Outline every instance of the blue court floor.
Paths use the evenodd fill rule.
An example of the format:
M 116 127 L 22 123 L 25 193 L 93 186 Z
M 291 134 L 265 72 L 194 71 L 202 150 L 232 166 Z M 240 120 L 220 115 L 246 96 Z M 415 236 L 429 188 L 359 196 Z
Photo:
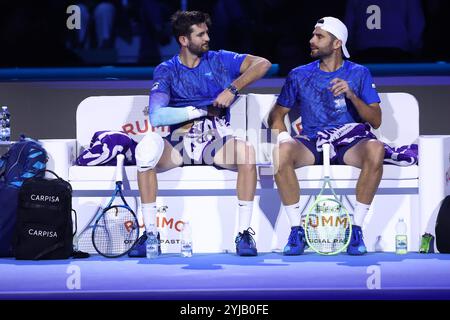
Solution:
M 393 253 L 372 253 L 359 257 L 343 254 L 335 256 L 320 256 L 314 253 L 307 253 L 301 256 L 287 257 L 277 253 L 261 253 L 256 257 L 241 257 L 231 254 L 195 254 L 190 258 L 184 258 L 174 254 L 167 254 L 153 260 L 130 258 L 109 259 L 98 256 L 93 256 L 87 259 L 76 259 L 45 261 L 21 261 L 5 258 L 0 259 L 0 299 L 159 299 L 163 300 L 267 299 L 276 300 L 311 299 L 450 299 L 450 255 L 440 254 L 417 254 L 397 255 Z

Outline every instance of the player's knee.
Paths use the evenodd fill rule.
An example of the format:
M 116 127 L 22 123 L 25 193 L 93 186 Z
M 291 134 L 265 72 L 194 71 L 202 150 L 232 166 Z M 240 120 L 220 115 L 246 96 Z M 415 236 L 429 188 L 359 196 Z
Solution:
M 274 168 L 278 175 L 279 174 L 283 174 L 289 172 L 289 170 L 293 168 L 294 162 L 290 157 L 281 157 L 276 161 L 274 161 Z
M 248 166 L 248 169 L 253 169 L 254 166 L 255 168 L 256 162 L 256 154 L 255 149 L 251 143 L 244 141 L 240 140 L 236 140 L 237 146 L 236 151 L 237 149 L 237 157 L 238 163 L 236 164 L 241 165 Z
M 273 159 L 274 161 L 280 169 L 292 164 L 293 163 L 292 154 L 293 149 L 291 144 L 289 143 L 284 143 L 279 145 L 279 146 L 274 148 L 273 153 Z
M 377 140 L 372 140 L 368 142 L 368 146 L 366 156 L 366 161 L 370 163 L 371 165 L 376 166 L 381 166 L 383 162 L 385 151 L 383 143 Z
M 292 153 L 293 149 L 293 145 L 290 143 L 281 143 L 278 148 L 281 156 L 287 156 Z
M 245 159 L 246 163 L 253 165 L 257 164 L 256 163 L 256 152 L 254 146 L 250 143 L 246 143 L 245 148 Z
M 155 168 L 161 157 L 163 153 L 164 149 L 164 141 L 161 136 L 155 133 L 149 132 L 138 144 L 135 153 L 137 168 L 138 172 L 143 172 Z

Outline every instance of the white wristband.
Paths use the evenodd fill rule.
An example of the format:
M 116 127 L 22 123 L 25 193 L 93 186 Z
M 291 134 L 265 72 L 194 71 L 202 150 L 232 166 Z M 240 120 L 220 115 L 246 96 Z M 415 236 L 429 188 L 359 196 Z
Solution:
M 188 120 L 196 119 L 201 117 L 203 116 L 207 116 L 208 113 L 207 110 L 202 109 L 191 106 L 188 106 L 184 108 L 186 108 L 188 116 Z
M 287 131 L 282 131 L 277 137 L 277 144 L 279 144 L 285 142 L 292 141 L 294 140 L 291 136 Z

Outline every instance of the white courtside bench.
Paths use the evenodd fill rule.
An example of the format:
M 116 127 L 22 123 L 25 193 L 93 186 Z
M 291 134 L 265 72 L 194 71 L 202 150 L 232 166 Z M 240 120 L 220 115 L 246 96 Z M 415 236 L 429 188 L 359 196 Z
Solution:
M 409 250 L 418 251 L 420 235 L 426 231 L 434 233 L 435 218 L 441 201 L 450 191 L 449 172 L 450 136 L 419 136 L 419 107 L 416 99 L 408 93 L 381 93 L 383 122 L 381 127 L 374 132 L 382 141 L 394 146 L 419 143 L 419 166 L 402 167 L 385 164 L 382 181 L 365 224 L 364 235 L 369 251 L 373 251 L 377 237 L 381 236 L 383 250 L 394 251 L 395 224 L 401 216 L 408 224 Z M 236 187 L 237 173 L 208 166 L 187 166 L 158 174 L 158 204 L 161 208 L 158 221 L 165 252 L 178 252 L 179 227 L 182 221 L 189 219 L 193 230 L 194 252 L 211 252 L 234 251 L 234 238 L 237 231 Z M 75 166 L 75 160 L 82 150 L 88 146 L 94 132 L 102 130 L 124 130 L 138 142 L 148 130 L 154 130 L 148 122 L 148 96 L 102 96 L 87 98 L 78 105 L 76 123 L 77 139 L 41 140 L 49 154 L 48 168 L 55 171 L 71 183 L 74 191 L 73 205 L 79 215 L 79 227 L 94 214 L 99 204 L 105 204 L 113 189 L 114 167 L 103 166 L 93 167 Z M 276 94 L 247 94 L 239 97 L 231 109 L 231 125 L 238 135 L 245 138 L 255 146 L 257 153 L 258 179 L 252 226 L 255 231 L 258 250 L 262 252 L 282 249 L 289 234 L 289 225 L 276 190 L 271 163 L 271 150 L 273 146 L 267 128 L 268 113 L 276 100 Z M 344 196 L 344 204 L 350 206 L 354 201 L 354 190 L 360 170 L 350 166 L 334 165 L 331 171 L 334 188 Z M 300 182 L 302 204 L 306 205 L 310 195 L 316 194 L 320 188 L 321 166 L 309 166 L 295 170 Z M 136 170 L 136 166 L 126 166 L 124 186 L 128 201 L 140 215 Z M 168 133 L 167 128 L 157 130 L 163 136 Z

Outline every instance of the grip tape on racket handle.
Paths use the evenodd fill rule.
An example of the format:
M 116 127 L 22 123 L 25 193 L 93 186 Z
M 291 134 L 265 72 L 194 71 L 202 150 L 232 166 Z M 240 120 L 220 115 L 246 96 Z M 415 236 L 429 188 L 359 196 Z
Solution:
M 324 144 L 322 145 L 323 153 L 323 169 L 324 177 L 330 177 L 330 145 L 328 144 Z
M 117 162 L 116 169 L 116 182 L 120 181 L 121 183 L 123 180 L 123 170 L 124 158 L 125 158 L 123 154 L 118 154 L 116 158 Z

